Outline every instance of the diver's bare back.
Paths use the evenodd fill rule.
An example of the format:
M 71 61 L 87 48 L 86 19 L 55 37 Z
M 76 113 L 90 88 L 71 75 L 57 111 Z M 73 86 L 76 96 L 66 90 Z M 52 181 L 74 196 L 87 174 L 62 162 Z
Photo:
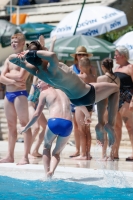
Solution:
M 89 87 L 77 76 L 73 70 L 66 65 L 62 63 L 59 63 L 59 67 L 58 67 L 56 72 L 56 76 L 51 75 L 51 78 L 49 75 L 49 80 L 53 83 L 52 85 L 57 88 L 60 89 L 66 93 L 70 99 L 77 98 L 79 98 L 83 96 L 89 91 Z M 48 70 L 49 72 L 49 69 Z
M 26 90 L 26 81 L 28 77 L 29 73 L 30 72 L 26 72 L 24 78 L 23 79 L 25 83 L 25 85 L 20 87 L 17 87 L 17 86 L 13 84 L 9 85 L 6 85 L 6 91 L 11 92 L 17 91 Z M 18 66 L 8 61 L 7 63 L 8 65 L 8 73 L 12 74 L 16 74 L 17 75 L 18 73 L 18 77 L 21 69 L 19 66 Z

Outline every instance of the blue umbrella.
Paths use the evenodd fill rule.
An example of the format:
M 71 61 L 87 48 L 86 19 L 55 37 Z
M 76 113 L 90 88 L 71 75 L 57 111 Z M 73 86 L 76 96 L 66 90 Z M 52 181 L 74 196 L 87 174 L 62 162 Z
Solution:
M 40 35 L 42 35 L 46 38 L 49 38 L 50 36 L 51 31 L 56 27 L 51 25 L 40 23 L 24 23 L 26 24 L 21 24 L 20 27 L 22 28 L 23 32 L 24 33 L 27 40 L 34 40 L 38 39 Z

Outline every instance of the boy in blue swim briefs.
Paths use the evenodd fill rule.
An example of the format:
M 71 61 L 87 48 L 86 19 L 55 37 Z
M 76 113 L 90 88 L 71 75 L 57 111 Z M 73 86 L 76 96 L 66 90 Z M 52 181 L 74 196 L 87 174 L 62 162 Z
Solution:
M 119 97 L 119 89 L 117 85 L 113 83 L 91 83 L 88 85 L 77 76 L 68 66 L 63 63 L 59 62 L 57 56 L 54 52 L 50 52 L 43 50 L 28 50 L 19 54 L 14 54 L 9 56 L 9 60 L 14 63 L 16 63 L 21 67 L 25 69 L 42 80 L 46 82 L 52 86 L 61 90 L 67 95 L 71 102 L 77 106 L 81 106 L 83 105 L 88 106 L 100 101 L 105 98 L 109 97 L 108 105 L 109 117 L 108 124 L 104 126 L 106 126 L 106 132 L 108 128 L 108 134 L 110 134 L 112 139 L 108 144 L 113 145 L 115 140 L 113 127 L 117 111 L 116 105 L 118 101 Z
M 52 177 L 57 166 L 60 160 L 60 154 L 61 152 L 64 148 L 67 143 L 73 128 L 72 122 L 72 118 L 70 108 L 70 102 L 68 98 L 65 94 L 65 93 L 58 89 L 55 89 L 48 84 L 40 80 L 39 79 L 38 86 L 40 90 L 39 102 L 35 112 L 32 117 L 28 124 L 25 127 L 21 128 L 21 133 L 25 132 L 37 121 L 41 114 L 45 105 L 46 105 L 49 110 L 49 117 L 48 122 L 45 133 L 44 140 L 43 158 L 45 173 L 46 173 L 46 177 Z M 52 153 L 52 158 L 50 152 L 52 144 L 55 139 L 56 138 L 57 138 L 56 143 L 56 145 Z
M 29 74 L 26 70 L 22 69 L 17 65 L 10 62 L 8 58 L 7 58 L 4 64 L 4 68 L 1 74 L 1 82 L 6 85 L 6 92 L 4 100 L 4 108 L 9 130 L 8 137 L 8 152 L 6 157 L 1 159 L 0 163 L 10 163 L 14 162 L 14 150 L 17 138 L 17 116 L 18 118 L 21 126 L 22 126 L 26 125 L 29 120 L 28 105 L 28 103 L 27 98 L 28 94 L 26 90 L 26 81 L 29 75 Z M 24 50 L 23 49 L 25 44 L 25 38 L 23 34 L 21 33 L 16 33 L 18 34 L 14 34 L 11 38 L 11 46 L 14 52 L 15 53 L 19 53 Z M 30 151 L 30 145 L 32 137 L 30 128 L 24 135 L 24 154 L 21 160 L 20 160 L 18 164 L 21 165 L 28 164 L 29 162 L 28 155 Z

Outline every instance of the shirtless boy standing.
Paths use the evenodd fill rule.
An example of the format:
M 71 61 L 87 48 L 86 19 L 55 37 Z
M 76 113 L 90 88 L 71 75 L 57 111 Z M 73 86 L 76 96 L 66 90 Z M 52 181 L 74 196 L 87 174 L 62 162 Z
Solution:
M 17 138 L 17 116 L 18 118 L 21 126 L 25 126 L 29 120 L 28 115 L 28 104 L 27 97 L 28 95 L 26 89 L 26 81 L 28 77 L 29 73 L 25 70 L 10 62 L 7 57 L 4 66 L 4 68 L 1 75 L 1 82 L 6 85 L 6 92 L 4 102 L 5 115 L 6 115 L 8 126 L 9 131 L 8 136 L 8 152 L 6 157 L 0 160 L 0 163 L 13 163 L 14 161 L 14 151 L 15 145 Z M 25 44 L 25 38 L 23 34 L 21 33 L 17 33 L 11 37 L 11 46 L 14 52 L 14 53 L 18 53 L 22 52 Z M 22 158 L 19 162 L 18 164 L 20 165 L 27 164 L 29 163 L 28 156 L 28 152 L 29 154 L 31 145 L 31 140 L 32 134 L 31 136 L 31 131 L 30 129 L 25 133 L 24 134 L 24 154 Z

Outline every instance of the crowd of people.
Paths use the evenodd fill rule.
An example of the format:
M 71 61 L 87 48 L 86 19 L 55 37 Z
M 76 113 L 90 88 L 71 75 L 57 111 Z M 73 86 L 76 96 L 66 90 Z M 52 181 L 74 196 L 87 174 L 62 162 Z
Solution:
M 17 116 L 21 126 L 19 132 L 24 134 L 24 151 L 22 159 L 17 163 L 18 165 L 29 164 L 30 157 L 39 157 L 43 156 L 44 169 L 47 177 L 52 177 L 57 166 L 60 160 L 60 154 L 68 142 L 72 130 L 74 131 L 75 147 L 75 152 L 69 156 L 73 159 L 84 160 L 91 160 L 91 135 L 90 126 L 92 121 L 91 117 L 96 103 L 97 106 L 98 122 L 95 128 L 96 132 L 96 138 L 97 142 L 102 148 L 101 160 L 109 160 L 119 159 L 119 150 L 122 132 L 122 120 L 125 123 L 131 143 L 132 153 L 125 161 L 133 161 L 133 127 L 132 123 L 133 115 L 133 101 L 132 97 L 133 87 L 133 66 L 128 62 L 129 58 L 129 51 L 123 46 L 116 48 L 115 53 L 116 62 L 119 66 L 114 70 L 113 61 L 111 58 L 106 58 L 102 61 L 101 68 L 104 75 L 97 77 L 97 73 L 95 69 L 91 64 L 90 59 L 93 55 L 87 52 L 85 46 L 79 46 L 76 50 L 75 54 L 70 55 L 74 58 L 74 64 L 69 67 L 63 63 L 59 62 L 57 57 L 53 50 L 54 45 L 56 38 L 52 38 L 51 46 L 49 50 L 45 47 L 44 37 L 40 36 L 39 41 L 33 41 L 27 45 L 27 49 L 24 51 L 25 41 L 25 36 L 21 33 L 17 33 L 11 37 L 11 44 L 14 54 L 10 55 L 6 60 L 0 78 L 0 82 L 6 86 L 6 91 L 4 101 L 4 108 L 9 130 L 8 137 L 8 152 L 6 158 L 1 158 L 0 163 L 9 163 L 14 162 L 14 150 L 17 137 Z M 30 74 L 34 78 L 28 95 L 26 88 L 26 81 Z M 49 117 L 48 122 L 43 113 L 44 105 L 49 109 Z M 51 146 L 56 137 L 57 138 L 55 147 L 51 155 Z M 39 148 L 44 139 L 44 146 L 42 155 L 39 152 Z M 31 150 L 32 145 L 39 132 L 39 136 L 33 149 Z M 110 155 L 106 155 L 107 143 L 110 148 Z M 41 126 L 41 133 L 39 131 Z

